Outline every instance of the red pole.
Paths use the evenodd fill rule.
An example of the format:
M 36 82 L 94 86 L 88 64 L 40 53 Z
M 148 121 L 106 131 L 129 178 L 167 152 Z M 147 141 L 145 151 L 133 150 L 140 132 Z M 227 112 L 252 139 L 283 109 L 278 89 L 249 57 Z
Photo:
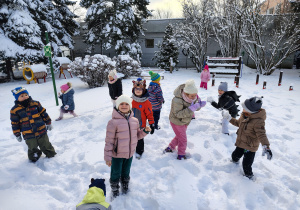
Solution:
M 215 73 L 213 73 L 212 84 L 212 86 L 215 86 Z
M 236 76 L 235 81 L 236 79 L 236 86 L 238 89 L 239 85 L 239 76 Z
M 282 79 L 283 71 L 281 71 L 280 74 L 279 79 L 278 86 L 281 86 Z
M 293 84 L 291 84 L 289 88 L 289 91 L 292 91 L 293 89 Z
M 257 74 L 256 79 L 256 86 L 259 82 L 259 74 Z
M 265 80 L 263 83 L 263 89 L 266 89 L 267 82 Z

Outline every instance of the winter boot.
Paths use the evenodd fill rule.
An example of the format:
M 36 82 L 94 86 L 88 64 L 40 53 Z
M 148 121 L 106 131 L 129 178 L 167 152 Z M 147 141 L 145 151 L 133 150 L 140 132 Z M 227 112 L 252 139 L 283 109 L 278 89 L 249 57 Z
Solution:
M 113 182 L 110 180 L 108 181 L 110 181 L 111 189 L 112 189 L 111 200 L 112 200 L 118 196 L 119 196 L 119 190 L 120 186 L 119 185 L 119 181 Z
M 55 120 L 55 121 L 59 121 L 63 119 L 63 117 L 60 117 Z
M 136 159 L 140 160 L 142 156 L 143 155 L 139 155 L 141 154 L 136 153 Z
M 178 155 L 177 158 L 179 160 L 186 159 L 186 156 L 184 155 Z
M 173 152 L 171 148 L 169 147 L 168 147 L 163 151 L 164 155 L 166 153 L 172 153 Z
M 128 178 L 121 178 L 121 189 L 123 194 L 127 194 L 128 190 L 129 183 L 130 179 L 130 177 L 126 177 Z

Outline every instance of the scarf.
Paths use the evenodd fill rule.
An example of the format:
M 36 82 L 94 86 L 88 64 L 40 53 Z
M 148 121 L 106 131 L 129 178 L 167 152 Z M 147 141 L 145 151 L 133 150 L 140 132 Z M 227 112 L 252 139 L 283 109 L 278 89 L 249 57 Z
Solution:
M 115 78 L 112 80 L 108 80 L 109 85 L 110 84 L 113 84 L 119 79 Z
M 190 104 L 196 101 L 197 99 L 198 101 L 199 96 L 198 98 L 198 94 L 195 100 L 194 98 L 194 100 L 187 97 L 183 91 L 182 92 L 182 97 L 184 100 L 185 101 L 188 103 L 190 103 Z

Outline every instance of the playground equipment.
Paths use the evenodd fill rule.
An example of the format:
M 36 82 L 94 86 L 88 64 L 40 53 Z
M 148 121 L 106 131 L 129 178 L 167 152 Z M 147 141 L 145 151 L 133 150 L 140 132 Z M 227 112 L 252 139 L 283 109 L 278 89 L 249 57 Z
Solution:
M 209 67 L 209 70 L 211 74 L 215 73 L 216 74 L 230 74 L 238 76 L 242 75 L 241 74 L 242 59 L 240 55 L 240 57 L 213 57 L 207 56 L 206 59 L 206 63 Z
M 39 83 L 39 80 L 37 79 L 44 79 L 44 82 L 46 82 L 47 71 L 46 66 L 47 65 L 41 64 L 36 64 L 30 65 L 30 63 L 28 64 L 23 63 L 23 76 L 26 81 L 27 81 L 27 85 L 28 83 L 29 85 L 32 80 L 36 83 Z
M 64 74 L 64 70 L 67 70 L 69 73 L 71 77 L 72 78 L 73 78 L 71 72 L 68 70 L 70 69 L 69 66 L 70 62 L 71 64 L 71 60 L 66 57 L 58 57 L 54 58 L 54 63 L 56 60 L 59 64 L 59 68 L 60 72 L 59 77 L 60 78 L 63 73 L 65 79 L 66 79 L 66 75 Z
M 154 69 L 146 68 L 148 69 L 143 69 L 141 72 L 141 78 L 144 79 L 149 79 L 150 81 L 151 77 L 149 74 L 149 71 L 154 71 L 152 72 L 157 73 L 161 76 L 161 80 L 165 79 L 164 78 L 164 76 L 165 70 L 163 69 Z

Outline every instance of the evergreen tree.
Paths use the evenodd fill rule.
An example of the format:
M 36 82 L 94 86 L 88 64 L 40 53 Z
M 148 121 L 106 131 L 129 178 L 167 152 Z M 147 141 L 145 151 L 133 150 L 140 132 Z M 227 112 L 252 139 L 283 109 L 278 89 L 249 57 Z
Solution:
M 151 14 L 147 7 L 149 3 L 147 0 L 81 0 L 80 5 L 88 9 L 86 17 L 86 21 L 88 24 L 88 30 L 85 41 L 91 46 L 89 50 L 91 52 L 95 46 L 101 42 L 102 46 L 106 49 L 114 48 L 117 55 L 123 55 L 127 54 L 136 59 L 140 57 L 141 53 L 141 48 L 138 39 L 141 32 L 143 35 L 143 25 L 146 20 Z
M 170 24 L 166 26 L 165 35 L 162 42 L 162 43 L 157 45 L 159 49 L 159 51 L 156 51 L 153 59 L 157 60 L 156 61 L 156 65 L 162 69 L 169 70 L 170 70 L 171 63 L 173 62 L 173 67 L 177 65 L 179 62 L 178 57 L 179 53 L 178 51 L 178 47 L 176 43 L 176 40 L 174 36 L 174 32 L 173 28 L 171 24 Z M 172 58 L 172 62 L 171 60 Z

